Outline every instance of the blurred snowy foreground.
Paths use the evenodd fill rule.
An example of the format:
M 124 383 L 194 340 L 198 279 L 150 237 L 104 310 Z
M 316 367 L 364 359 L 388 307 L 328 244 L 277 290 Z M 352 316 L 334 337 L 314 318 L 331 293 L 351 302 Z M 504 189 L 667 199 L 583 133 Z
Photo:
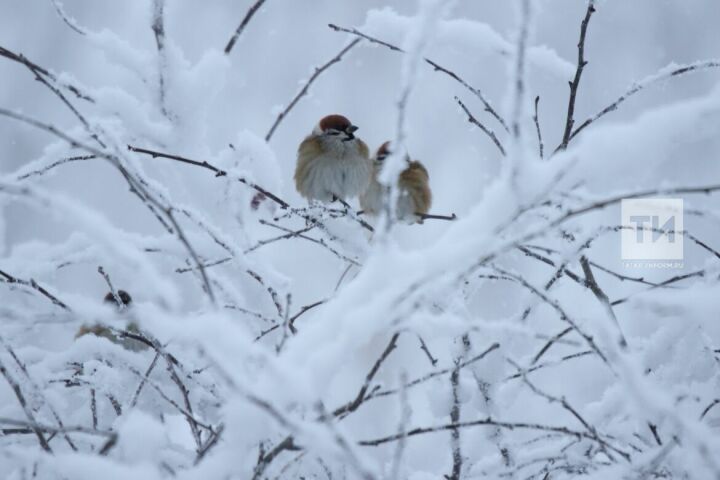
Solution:
M 516 0 L 509 2 L 351 2 L 270 0 L 199 2 L 152 0 L 129 2 L 5 2 L 0 28 L 0 477 L 12 479 L 462 479 L 469 478 L 720 479 L 720 77 L 716 1 Z M 309 206 L 292 188 L 297 146 L 322 116 L 333 113 L 349 117 L 372 150 L 388 139 L 428 166 L 434 201 L 432 217 L 417 225 L 398 224 L 388 214 L 374 220 L 338 203 Z M 683 238 L 682 262 L 627 265 L 621 253 L 621 200 L 646 198 L 683 199 L 683 227 L 647 224 L 654 238 Z M 389 156 L 382 177 L 391 187 L 402 166 L 402 155 Z

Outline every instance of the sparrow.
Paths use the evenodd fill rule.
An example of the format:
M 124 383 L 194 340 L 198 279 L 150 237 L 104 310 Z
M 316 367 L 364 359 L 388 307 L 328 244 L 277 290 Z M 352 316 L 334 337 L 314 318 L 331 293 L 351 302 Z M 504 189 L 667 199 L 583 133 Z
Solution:
M 347 198 L 357 196 L 364 192 L 368 187 L 372 168 L 367 145 L 353 134 L 359 129 L 342 115 L 334 114 L 323 117 L 310 134 L 301 143 L 298 149 L 297 162 L 294 178 L 297 191 L 308 200 L 316 200 L 327 203 L 339 199 L 343 200 Z
M 120 337 L 108 327 L 99 323 L 91 325 L 82 325 L 75 335 L 76 339 L 88 334 L 108 339 L 112 342 L 120 345 L 124 348 L 133 351 L 138 351 L 148 348 L 143 343 L 128 337 Z M 119 303 L 113 292 L 108 292 L 103 299 L 104 303 L 114 306 L 119 313 L 125 313 L 125 310 L 130 307 L 132 300 L 131 296 L 124 290 L 120 289 L 116 293 L 122 303 L 122 308 Z M 134 321 L 131 320 L 126 322 L 125 330 L 131 333 L 137 334 L 141 333 L 137 325 Z
M 411 223 L 422 223 L 422 214 L 426 214 L 430 209 L 432 201 L 432 195 L 429 185 L 429 175 L 427 169 L 418 161 L 412 161 L 406 156 L 407 167 L 400 173 L 397 186 L 399 190 L 396 211 L 397 218 L 401 221 Z M 389 148 L 390 142 L 384 142 L 379 148 L 372 160 L 373 168 L 370 183 L 367 189 L 359 198 L 361 207 L 367 215 L 377 215 L 382 209 L 385 192 L 384 187 L 377 179 L 385 159 L 391 152 Z

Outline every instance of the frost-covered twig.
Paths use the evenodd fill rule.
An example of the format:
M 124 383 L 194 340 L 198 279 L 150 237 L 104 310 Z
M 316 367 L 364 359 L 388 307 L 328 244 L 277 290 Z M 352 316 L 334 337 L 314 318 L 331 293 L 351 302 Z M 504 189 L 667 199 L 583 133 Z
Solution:
M 111 294 L 117 305 L 118 310 L 122 311 L 127 307 L 126 303 L 123 301 L 118 292 L 114 287 L 109 276 L 105 271 L 102 266 L 98 266 L 98 272 L 103 278 L 107 284 L 109 288 Z
M 584 56 L 585 43 L 588 25 L 592 14 L 595 12 L 594 0 L 589 0 L 585 16 L 581 24 L 580 37 L 578 44 L 578 57 L 576 71 L 573 80 L 569 82 L 570 90 L 566 119 L 562 141 L 556 150 L 565 150 L 570 140 L 574 123 L 574 113 L 577 94 L 583 70 L 587 63 Z
M 591 124 L 605 115 L 617 109 L 619 105 L 638 92 L 649 86 L 667 79 L 696 71 L 715 68 L 720 68 L 720 60 L 704 60 L 689 64 L 681 65 L 672 64 L 662 69 L 655 74 L 641 81 L 635 83 L 622 95 L 612 103 L 593 116 L 584 121 L 581 125 L 574 129 L 570 136 L 570 140 Z
M 628 463 L 631 460 L 630 455 L 626 452 L 614 446 L 600 436 L 597 431 L 597 428 L 592 425 L 567 401 L 565 397 L 558 398 L 545 392 L 539 388 L 527 378 L 527 371 L 510 359 L 507 360 L 517 369 L 526 385 L 536 394 L 544 398 L 550 403 L 558 403 L 582 424 L 588 432 L 607 454 L 609 458 L 613 459 L 612 455 L 607 450 L 611 450 L 624 458 Z
M 437 364 L 438 360 L 433 356 L 428 347 L 422 336 L 418 334 L 417 336 L 419 341 L 420 341 L 421 350 L 423 351 L 430 362 L 433 367 Z
M 231 51 L 239 37 L 240 36 L 255 14 L 265 2 L 267 0 L 257 0 L 248 10 L 234 33 L 228 42 L 224 50 L 224 54 L 228 55 Z
M 312 83 L 325 71 L 333 65 L 341 61 L 344 55 L 359 43 L 362 39 L 355 39 L 339 51 L 334 57 L 324 64 L 318 67 L 315 67 L 314 72 L 300 90 L 283 111 L 280 112 L 265 137 L 265 141 L 269 142 L 278 126 L 282 121 L 295 106 L 301 98 L 307 94 Z
M 431 372 L 421 377 L 411 380 L 402 387 L 408 389 L 424 383 L 432 379 L 452 372 L 456 367 L 462 369 L 475 363 L 484 358 L 490 353 L 500 348 L 500 343 L 494 343 L 481 353 L 452 367 Z M 384 390 L 380 389 L 373 391 L 366 397 L 366 401 L 378 397 L 382 397 L 395 394 L 402 390 L 399 388 L 392 388 Z
M 699 277 L 703 277 L 707 274 L 705 269 L 702 269 L 691 272 L 684 274 L 676 275 L 659 283 L 655 286 L 652 286 L 645 290 L 637 293 L 628 295 L 624 297 L 611 301 L 610 304 L 614 306 L 624 303 L 634 296 L 644 292 L 653 290 L 657 288 L 669 286 L 670 285 L 686 279 Z
M 395 350 L 400 333 L 394 333 L 388 344 L 374 364 L 366 376 L 362 385 L 354 399 L 334 410 L 333 415 L 341 418 L 355 411 L 366 399 L 366 394 L 372 381 L 382 365 L 393 350 Z
M 64 424 L 57 411 L 46 397 L 39 385 L 31 378 L 30 374 L 25 365 L 19 358 L 9 343 L 0 335 L 0 342 L 4 347 L 15 363 L 24 375 L 33 391 L 33 395 L 36 395 L 41 400 L 51 413 L 59 428 L 64 428 Z M 67 434 L 66 432 L 62 434 L 70 448 L 74 451 L 78 450 L 75 444 Z
M 398 442 L 394 453 L 390 476 L 389 478 L 397 479 L 402 477 L 400 476 L 403 455 L 406 449 L 406 439 L 404 435 L 407 429 L 407 426 L 411 419 L 411 415 L 412 411 L 410 406 L 406 388 L 401 387 L 399 398 L 401 415 L 398 427 L 398 434 L 403 435 Z M 407 384 L 407 374 L 403 371 L 400 376 L 400 385 L 403 386 Z
M 559 315 L 561 320 L 569 324 L 585 341 L 588 345 L 598 356 L 605 363 L 609 365 L 607 357 L 599 348 L 593 338 L 581 328 L 579 324 L 568 315 L 563 307 L 555 300 L 547 296 L 547 294 L 530 284 L 526 279 L 521 276 L 496 266 L 494 269 L 501 274 L 515 279 L 520 284 L 526 288 L 543 302 L 555 310 Z
M 455 99 L 458 104 L 462 109 L 468 117 L 469 122 L 475 125 L 483 131 L 493 142 L 499 150 L 502 156 L 506 156 L 506 152 L 504 148 L 494 132 L 476 119 L 476 117 L 471 113 L 466 105 L 456 96 Z
M 457 429 L 468 428 L 478 426 L 491 426 L 511 430 L 533 430 L 538 431 L 551 432 L 567 436 L 594 439 L 592 435 L 583 431 L 573 430 L 564 426 L 544 425 L 544 424 L 525 422 L 509 422 L 497 420 L 488 417 L 488 418 L 472 421 L 445 424 L 427 427 L 419 427 L 405 432 L 404 436 L 408 437 Z M 400 440 L 403 435 L 396 434 L 369 440 L 365 440 L 357 443 L 362 446 L 378 446 L 383 444 Z
M 2 417 L 0 417 L 0 424 L 12 425 L 14 426 L 28 428 L 34 431 L 44 432 L 53 434 L 66 433 L 81 433 L 98 436 L 109 437 L 116 437 L 117 433 L 115 432 L 92 429 L 80 426 L 67 426 L 60 428 L 54 427 L 33 422 L 23 421 Z
M 155 195 L 148 190 L 148 183 L 141 178 L 135 176 L 124 167 L 119 158 L 89 145 L 68 135 L 50 124 L 42 122 L 30 117 L 4 108 L 0 108 L 0 115 L 10 118 L 50 133 L 67 142 L 73 147 L 77 147 L 108 161 L 119 170 L 129 185 L 131 191 L 145 204 L 170 232 L 174 233 L 198 266 L 202 277 L 204 289 L 212 304 L 216 303 L 213 291 L 206 273 L 195 250 L 188 240 L 182 229 L 174 216 L 174 208 L 163 201 L 162 197 Z M 86 121 L 84 121 L 87 131 L 103 148 L 107 147 L 90 128 Z M 65 102 L 78 118 L 83 119 L 82 115 L 65 99 Z M 162 212 L 174 229 L 170 228 L 158 214 L 158 210 Z M 26 189 L 20 193 L 27 193 Z M 51 87 L 53 91 L 57 90 Z
M 164 116 L 170 118 L 166 103 L 166 83 L 165 72 L 167 65 L 167 60 L 165 48 L 165 37 L 164 12 L 165 0 L 153 0 L 152 30 L 155 38 L 158 56 L 158 64 L 159 98 L 160 108 Z
M 470 340 L 469 335 L 465 334 L 462 338 L 462 352 L 455 360 L 455 367 L 452 371 L 450 378 L 451 389 L 453 401 L 450 414 L 450 420 L 452 424 L 457 424 L 461 421 L 460 392 L 460 364 L 462 363 L 470 348 Z M 445 475 L 446 480 L 460 480 L 462 474 L 463 460 L 461 445 L 460 432 L 460 428 L 455 428 L 451 430 L 451 437 L 452 459 L 453 461 L 451 475 Z
M 526 369 L 527 373 L 530 373 L 538 370 L 560 365 L 561 364 L 567 361 L 588 356 L 595 355 L 595 352 L 591 350 L 584 350 L 579 352 L 563 356 L 556 360 L 549 361 L 539 364 L 538 364 Z M 503 381 L 507 381 L 519 378 L 521 377 L 521 374 L 518 373 L 507 376 Z
M 47 69 L 29 60 L 22 54 L 17 53 L 0 46 L 0 56 L 4 57 L 24 65 L 32 72 L 37 75 L 39 73 L 52 80 L 58 82 L 57 77 Z M 85 93 L 81 92 L 79 88 L 70 84 L 65 83 L 60 86 L 67 89 L 78 98 L 92 103 L 96 101 L 90 96 Z
M 292 330 L 296 330 L 294 326 L 295 321 L 301 316 L 305 314 L 308 311 L 327 302 L 327 299 L 323 299 L 316 302 L 301 307 L 299 311 L 289 319 L 289 325 Z
M 18 176 L 16 180 L 23 180 L 28 178 L 32 176 L 37 176 L 42 175 L 48 171 L 60 165 L 67 163 L 78 161 L 83 161 L 98 158 L 94 155 L 81 155 L 79 156 L 74 156 L 61 159 L 54 162 L 46 166 Z
M 460 84 L 476 96 L 484 104 L 484 110 L 492 116 L 502 125 L 505 130 L 509 132 L 507 125 L 503 119 L 491 105 L 482 93 L 480 89 L 473 87 L 454 72 L 440 65 L 434 61 L 428 58 L 422 59 L 436 71 L 442 72 Z M 397 52 L 406 53 L 404 50 L 396 46 L 368 35 L 354 28 L 350 29 L 332 24 L 327 25 L 333 30 L 348 33 L 365 39 L 371 42 L 385 47 Z
M 283 320 L 280 326 L 282 329 L 282 336 L 279 342 L 276 347 L 276 352 L 280 353 L 291 333 L 292 335 L 296 334 L 297 332 L 291 325 L 289 321 L 289 315 L 291 304 L 292 295 L 289 292 L 286 296 L 285 309 Z
M 145 373 L 136 390 L 129 404 L 129 406 L 131 409 L 135 407 L 143 388 L 147 382 L 151 373 L 155 367 L 160 356 L 160 352 L 156 352 L 154 357 Z
M 346 256 L 339 252 L 328 244 L 324 239 L 318 239 L 297 233 L 280 225 L 275 224 L 261 219 L 259 222 L 264 225 L 275 228 L 288 233 L 293 238 L 300 238 L 319 245 L 332 253 L 340 259 L 356 266 L 360 266 L 360 263 L 355 259 Z
M 127 145 L 128 150 L 138 153 L 149 155 L 153 158 L 163 158 L 201 167 L 214 172 L 216 177 L 227 176 L 227 172 L 214 166 L 206 161 L 199 161 L 176 155 L 161 152 Z M 237 180 L 269 198 L 279 205 L 283 209 L 288 208 L 290 205 L 276 195 L 266 190 L 253 182 L 249 181 L 239 176 Z
M 533 119 L 535 124 L 538 140 L 539 154 L 541 159 L 544 159 L 544 147 L 539 120 L 538 113 L 538 106 L 540 99 L 539 95 L 535 97 L 534 106 L 534 114 Z
M 4 363 L 0 359 L 0 375 L 1 373 L 13 391 L 28 420 L 27 424 L 34 432 L 43 450 L 49 453 L 53 453 L 46 439 L 38 425 L 19 384 L 9 373 Z M 5 423 L 10 423 L 6 421 Z
M 533 358 L 530 365 L 535 365 L 550 348 L 567 334 L 573 331 L 572 327 L 568 327 L 552 336 Z
M 586 278 L 586 283 L 590 289 L 606 310 L 608 316 L 612 321 L 618 332 L 619 336 L 619 344 L 621 348 L 627 347 L 627 343 L 621 327 L 608 297 L 599 285 L 595 279 L 592 269 L 586 256 L 582 255 L 580 258 L 581 265 Z
M 4 283 L 21 285 L 29 287 L 35 290 L 50 300 L 54 304 L 66 310 L 70 311 L 69 307 L 55 296 L 51 294 L 43 287 L 38 284 L 34 279 L 26 280 L 20 279 L 0 270 L 0 276 L 4 277 Z
M 530 33 L 531 11 L 531 7 L 530 0 L 521 0 L 520 4 L 521 14 L 520 26 L 515 54 L 514 75 L 513 102 L 511 125 L 511 130 L 514 138 L 519 139 L 521 135 L 521 114 L 524 108 L 525 90 L 525 75 L 527 46 Z
M 220 424 L 210 436 L 207 440 L 198 451 L 193 465 L 198 465 L 211 449 L 217 444 L 221 437 L 225 428 L 223 424 Z
M 67 26 L 77 33 L 84 36 L 87 33 L 80 27 L 79 27 L 76 21 L 68 16 L 64 10 L 62 6 L 58 0 L 50 0 L 59 16 Z

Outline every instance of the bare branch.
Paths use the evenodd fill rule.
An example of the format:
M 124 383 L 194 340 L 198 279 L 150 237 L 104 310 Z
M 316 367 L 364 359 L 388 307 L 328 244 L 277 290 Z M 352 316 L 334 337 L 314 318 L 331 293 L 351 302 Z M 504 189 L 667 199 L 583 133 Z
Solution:
M 586 256 L 582 255 L 580 258 L 581 265 L 586 278 L 586 283 L 605 309 L 609 317 L 613 322 L 619 335 L 619 344 L 621 348 L 627 348 L 627 342 L 622 331 L 620 324 L 615 314 L 610 301 L 608 297 L 598 284 L 593 275 L 592 269 Z
M 388 344 L 367 375 L 363 384 L 354 399 L 333 411 L 333 416 L 342 417 L 356 410 L 364 401 L 370 384 L 382 365 L 392 351 L 396 348 L 397 340 L 400 334 L 399 333 L 395 333 Z
M 64 303 L 55 296 L 51 294 L 44 288 L 38 284 L 34 279 L 26 280 L 20 279 L 0 270 L 0 276 L 5 278 L 4 282 L 10 284 L 17 284 L 32 288 L 50 300 L 54 304 L 68 311 L 72 310 Z
M 477 426 L 491 426 L 511 430 L 533 430 L 556 433 L 569 436 L 593 439 L 592 435 L 582 431 L 573 430 L 563 426 L 543 425 L 543 424 L 520 422 L 507 422 L 494 420 L 490 417 L 486 417 L 488 418 L 472 421 L 445 424 L 428 427 L 419 427 L 405 432 L 404 436 L 408 437 L 457 429 L 467 428 Z M 357 443 L 362 446 L 378 446 L 390 442 L 400 440 L 404 435 L 395 434 L 377 439 L 361 441 Z
M 520 121 L 525 95 L 525 81 L 526 55 L 529 33 L 531 17 L 531 13 L 530 0 L 521 0 L 521 22 L 515 55 L 514 87 L 513 98 L 513 109 L 511 123 L 511 130 L 514 138 L 519 139 L 521 132 Z
M 574 123 L 574 113 L 577 94 L 583 70 L 587 63 L 584 56 L 585 43 L 588 25 L 592 14 L 595 12 L 594 0 L 589 0 L 585 16 L 581 24 L 580 35 L 580 39 L 578 43 L 578 57 L 576 70 L 574 78 L 570 83 L 570 94 L 568 102 L 567 114 L 565 127 L 562 141 L 557 150 L 565 150 L 570 140 Z
M 704 60 L 684 65 L 676 66 L 670 70 L 666 67 L 655 74 L 642 81 L 635 83 L 622 95 L 612 103 L 593 116 L 586 120 L 571 133 L 570 140 L 591 124 L 607 114 L 616 110 L 619 105 L 635 94 L 647 87 L 665 80 L 688 73 L 707 69 L 720 68 L 720 60 Z
M 153 0 L 153 19 L 152 28 L 156 42 L 158 54 L 158 68 L 159 90 L 159 98 L 160 108 L 164 116 L 170 118 L 166 104 L 166 81 L 165 74 L 166 64 L 165 39 L 164 12 L 165 0 Z
M 59 16 L 67 26 L 77 33 L 84 36 L 86 35 L 86 32 L 78 26 L 76 21 L 68 17 L 66 13 L 60 4 L 57 0 L 50 0 Z
M 149 155 L 153 158 L 163 158 L 197 166 L 207 169 L 214 172 L 216 177 L 227 176 L 227 172 L 216 167 L 205 161 L 198 161 L 176 155 L 164 153 L 160 152 L 128 145 L 128 150 L 138 153 Z M 239 176 L 237 180 L 269 198 L 279 205 L 282 209 L 289 208 L 289 204 L 274 194 L 251 182 Z
M 441 72 L 455 80 L 472 93 L 483 103 L 485 111 L 495 118 L 503 127 L 508 132 L 510 132 L 504 120 L 496 111 L 485 98 L 480 89 L 471 86 L 457 74 L 433 61 L 428 58 L 424 58 L 424 61 L 432 67 L 436 71 Z M 367 40 L 371 42 L 385 47 L 397 52 L 406 53 L 403 49 L 389 43 L 370 36 L 354 28 L 351 29 L 338 26 L 333 24 L 328 24 L 330 28 L 336 31 L 348 33 Z
M 463 102 L 456 96 L 455 99 L 456 101 L 468 117 L 469 122 L 475 125 L 483 131 L 493 142 L 499 150 L 502 156 L 506 156 L 506 152 L 504 148 L 493 131 L 486 127 L 476 119 L 476 118 L 469 110 Z
M 255 14 L 265 2 L 267 0 L 257 0 L 249 9 L 240 23 L 235 32 L 228 42 L 224 50 L 224 52 L 227 56 L 231 51 L 240 36 Z
M 539 120 L 538 113 L 538 105 L 540 100 L 540 96 L 536 96 L 534 103 L 534 114 L 533 119 L 536 127 L 536 131 L 538 139 L 539 153 L 541 159 L 544 159 L 544 147 Z
M 307 94 L 312 83 L 325 71 L 333 65 L 341 61 L 344 55 L 358 44 L 362 39 L 355 39 L 339 51 L 339 53 L 326 63 L 314 69 L 314 72 L 305 84 L 283 111 L 279 113 L 275 121 L 267 133 L 265 137 L 266 142 L 269 142 L 278 126 L 282 121 L 295 106 L 301 98 Z
M 83 161 L 98 158 L 94 155 L 83 155 L 77 156 L 69 157 L 56 161 L 46 166 L 36 170 L 21 175 L 17 177 L 17 180 L 23 180 L 28 178 L 32 176 L 36 176 L 42 175 L 48 171 L 60 165 L 67 163 L 78 161 Z
M 25 414 L 29 421 L 27 425 L 33 430 L 43 450 L 49 453 L 53 453 L 46 439 L 43 434 L 42 429 L 38 428 L 37 423 L 24 395 L 20 386 L 17 382 L 10 374 L 1 360 L 0 361 L 0 374 L 2 374 L 13 391 Z M 11 423 L 6 421 L 5 423 Z

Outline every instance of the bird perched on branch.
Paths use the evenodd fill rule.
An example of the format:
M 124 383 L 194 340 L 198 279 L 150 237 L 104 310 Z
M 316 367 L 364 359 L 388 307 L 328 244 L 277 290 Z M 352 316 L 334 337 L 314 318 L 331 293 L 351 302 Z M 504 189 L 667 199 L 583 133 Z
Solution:
M 327 202 L 357 196 L 365 191 L 370 181 L 371 167 L 367 145 L 354 134 L 358 128 L 342 115 L 333 114 L 323 117 L 310 135 L 305 138 L 299 146 L 296 169 L 294 177 L 297 191 L 306 199 Z
M 432 194 L 429 185 L 429 174 L 425 167 L 418 161 L 411 161 L 407 154 L 405 160 L 408 165 L 399 175 L 397 186 L 399 190 L 396 211 L 397 218 L 401 221 L 412 223 L 422 223 L 422 214 L 427 214 L 431 206 Z M 378 175 L 382 168 L 384 161 L 390 153 L 390 142 L 384 142 L 379 148 L 372 160 L 373 168 L 370 183 L 367 189 L 360 197 L 360 204 L 365 214 L 376 215 L 382 210 L 386 193 L 385 188 L 378 180 Z
M 148 347 L 140 342 L 131 338 L 119 337 L 113 330 L 102 324 L 97 323 L 92 325 L 82 325 L 75 336 L 76 339 L 89 334 L 105 338 L 114 343 L 119 344 L 128 350 L 135 351 L 146 349 Z M 104 303 L 114 306 L 119 314 L 124 314 L 132 303 L 132 297 L 124 290 L 120 289 L 115 292 L 108 292 L 104 298 Z M 131 320 L 127 320 L 124 330 L 131 333 L 141 333 L 136 323 Z

